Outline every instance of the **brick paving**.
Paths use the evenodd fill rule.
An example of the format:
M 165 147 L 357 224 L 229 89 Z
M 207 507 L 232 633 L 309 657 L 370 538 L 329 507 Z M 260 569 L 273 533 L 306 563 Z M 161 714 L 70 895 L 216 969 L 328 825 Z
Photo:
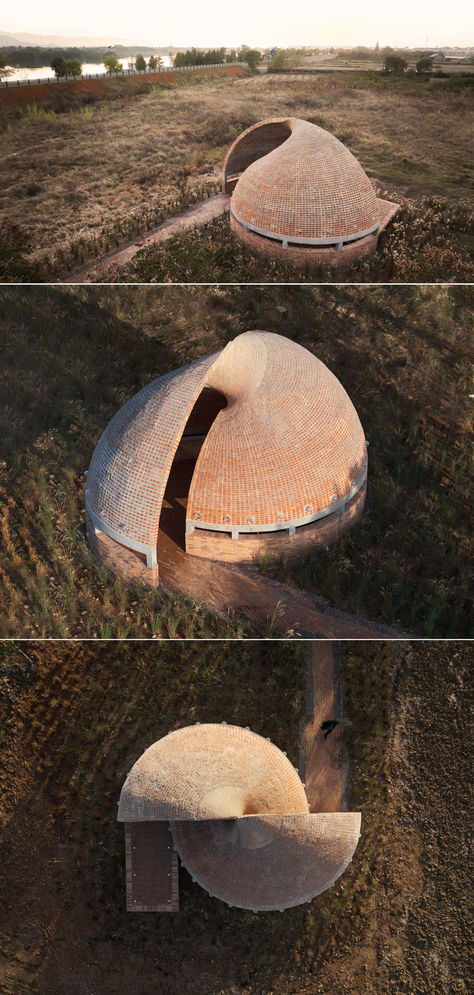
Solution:
M 168 822 L 134 822 L 125 824 L 126 907 L 128 912 L 150 912 L 154 911 L 175 912 L 179 910 L 178 863 Z

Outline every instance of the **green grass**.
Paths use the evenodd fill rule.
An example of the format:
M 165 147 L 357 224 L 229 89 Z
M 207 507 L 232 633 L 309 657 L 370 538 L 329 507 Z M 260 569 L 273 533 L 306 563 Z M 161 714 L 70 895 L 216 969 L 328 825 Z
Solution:
M 221 288 L 104 286 L 95 288 L 3 288 L 0 293 L 0 318 L 5 332 L 0 349 L 0 433 L 3 443 L 0 471 L 0 566 L 1 634 L 54 636 L 247 635 L 247 629 L 233 618 L 218 620 L 209 612 L 161 592 L 129 588 L 95 567 L 84 536 L 84 473 L 99 436 L 117 408 L 151 379 L 218 349 L 242 331 L 259 327 L 288 336 L 314 352 L 339 378 L 356 407 L 370 445 L 368 499 L 363 517 L 350 533 L 329 550 L 320 547 L 295 565 L 260 563 L 265 573 L 326 598 L 332 605 L 422 636 L 468 636 L 472 585 L 470 499 L 471 422 L 469 404 L 471 359 L 470 288 L 249 287 Z

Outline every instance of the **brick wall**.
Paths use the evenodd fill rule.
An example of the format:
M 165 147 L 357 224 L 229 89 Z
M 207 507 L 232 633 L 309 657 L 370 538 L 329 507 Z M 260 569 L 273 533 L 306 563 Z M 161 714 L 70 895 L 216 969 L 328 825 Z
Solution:
M 289 244 L 287 248 L 283 248 L 280 242 L 257 234 L 249 230 L 245 231 L 240 223 L 230 213 L 230 223 L 231 229 L 239 240 L 252 252 L 285 262 L 289 262 L 297 268 L 307 270 L 322 266 L 335 268 L 342 270 L 357 260 L 365 258 L 375 250 L 378 239 L 378 232 L 354 242 L 345 244 L 340 252 L 333 247 L 322 248 L 318 247 L 301 247 Z
M 236 182 L 235 174 L 240 174 L 254 161 L 266 155 L 285 141 L 291 135 L 291 129 L 287 123 L 279 121 L 274 121 L 254 127 L 243 133 L 233 144 L 229 150 L 224 165 L 223 193 L 230 193 L 234 189 Z
M 318 545 L 330 545 L 339 539 L 358 520 L 364 508 L 366 493 L 366 483 L 346 506 L 344 513 L 330 515 L 307 525 L 297 528 L 294 535 L 290 536 L 282 531 L 258 534 L 241 534 L 238 540 L 232 540 L 229 534 L 196 528 L 193 533 L 186 536 L 186 552 L 192 555 L 236 564 L 253 562 L 259 554 L 266 554 L 270 559 L 276 559 L 283 554 L 289 559 L 294 559 Z
M 98 561 L 105 564 L 114 573 L 119 575 L 129 582 L 139 582 L 151 587 L 158 587 L 159 577 L 158 566 L 148 568 L 144 556 L 118 543 L 103 532 L 96 533 L 90 518 L 86 512 L 86 525 L 89 544 Z

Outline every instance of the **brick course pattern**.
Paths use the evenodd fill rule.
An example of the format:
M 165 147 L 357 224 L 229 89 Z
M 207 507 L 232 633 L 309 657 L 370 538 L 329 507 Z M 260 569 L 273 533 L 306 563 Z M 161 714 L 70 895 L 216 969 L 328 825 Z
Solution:
M 248 564 L 256 561 L 259 555 L 266 555 L 270 561 L 284 555 L 288 561 L 295 559 L 319 545 L 331 545 L 349 530 L 362 514 L 366 496 L 366 482 L 359 491 L 346 505 L 344 511 L 330 515 L 298 528 L 293 536 L 283 532 L 261 533 L 257 535 L 241 533 L 237 541 L 224 533 L 207 530 L 197 529 L 190 535 L 186 535 L 186 552 L 199 557 L 233 564 Z
M 146 908 L 169 905 L 170 894 L 166 890 L 166 855 L 162 844 L 154 855 L 145 827 L 169 823 L 176 851 L 189 872 L 211 895 L 236 906 L 257 911 L 283 909 L 306 902 L 332 885 L 351 861 L 360 833 L 360 813 L 310 813 L 303 783 L 285 755 L 269 741 L 247 729 L 222 723 L 198 725 L 177 730 L 151 746 L 137 761 L 127 778 L 120 796 L 118 820 L 126 822 L 127 872 L 127 907 L 136 905 L 139 897 Z M 143 841 L 141 862 L 129 849 L 134 838 Z M 129 872 L 141 873 L 129 881 Z
M 296 343 L 275 334 L 257 331 L 241 334 L 220 352 L 153 381 L 124 405 L 108 425 L 96 447 L 89 468 L 86 487 L 86 517 L 90 543 L 99 556 L 110 560 L 111 541 L 120 544 L 115 561 L 126 576 L 141 574 L 148 568 L 157 572 L 156 550 L 162 502 L 171 466 L 183 435 L 204 431 L 189 492 L 187 508 L 187 544 L 194 553 L 200 541 L 194 534 L 199 529 L 232 534 L 287 532 L 334 514 L 333 535 L 339 534 L 342 513 L 348 526 L 356 517 L 348 510 L 352 498 L 363 488 L 367 473 L 367 454 L 363 430 L 354 407 L 338 380 L 317 358 Z M 316 541 L 328 532 L 322 525 L 311 533 Z M 272 547 L 277 541 L 272 535 L 268 541 Z
M 307 121 L 291 118 L 264 121 L 249 128 L 231 145 L 224 165 L 223 192 L 233 191 L 231 202 L 231 228 L 239 239 L 250 248 L 267 256 L 285 259 L 308 268 L 315 264 L 342 267 L 374 250 L 380 233 L 383 210 L 367 175 L 350 151 L 330 133 Z
M 149 747 L 137 761 L 128 775 L 121 792 L 118 815 L 119 821 L 184 820 L 239 817 L 252 812 L 309 812 L 305 792 L 297 773 L 284 753 L 269 741 L 247 729 L 231 725 L 203 724 L 183 728 L 169 734 Z

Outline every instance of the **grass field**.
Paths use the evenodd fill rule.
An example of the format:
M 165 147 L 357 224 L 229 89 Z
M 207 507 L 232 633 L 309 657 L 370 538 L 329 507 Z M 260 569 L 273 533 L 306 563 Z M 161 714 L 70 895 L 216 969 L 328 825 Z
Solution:
M 313 351 L 339 378 L 356 407 L 370 444 L 368 502 L 360 523 L 330 550 L 320 548 L 291 568 L 283 560 L 273 567 L 260 560 L 259 570 L 325 598 L 333 606 L 415 634 L 441 637 L 468 635 L 472 586 L 470 488 L 472 423 L 469 408 L 471 348 L 471 288 L 221 287 L 95 287 L 9 287 L 0 290 L 0 316 L 4 330 L 0 350 L 0 434 L 3 438 L 0 490 L 1 541 L 0 568 L 1 636 L 159 636 L 248 635 L 248 629 L 234 618 L 222 619 L 163 592 L 128 587 L 94 565 L 84 535 L 84 476 L 96 441 L 117 408 L 151 379 L 218 349 L 242 331 L 259 328 L 286 335 Z
M 94 991 L 107 995 L 133 990 L 138 978 L 141 993 L 210 995 L 272 992 L 283 995 L 347 992 L 376 994 L 400 991 L 456 995 L 468 991 L 467 896 L 462 871 L 467 859 L 467 806 L 464 787 L 469 783 L 466 697 L 469 678 L 469 650 L 464 644 L 344 644 L 346 712 L 352 720 L 350 743 L 350 808 L 362 811 L 362 836 L 351 865 L 332 889 L 308 904 L 282 913 L 251 914 L 212 899 L 181 869 L 179 914 L 126 915 L 125 908 L 123 827 L 116 823 L 116 804 L 124 777 L 144 748 L 170 730 L 197 721 L 236 722 L 270 738 L 298 764 L 300 724 L 304 714 L 304 651 L 293 643 L 199 644 L 22 644 L 29 661 L 12 644 L 0 647 L 2 741 L 0 775 L 4 862 L 0 879 L 1 906 L 11 905 L 1 930 L 0 985 L 5 995 L 37 991 L 45 995 L 77 995 Z M 439 697 L 445 702 L 445 721 L 439 721 Z
M 224 156 L 232 140 L 249 125 L 270 116 L 292 115 L 310 119 L 338 136 L 358 158 L 382 194 L 405 205 L 389 237 L 387 254 L 382 251 L 365 269 L 353 270 L 358 279 L 423 280 L 467 280 L 472 273 L 469 201 L 472 184 L 472 166 L 469 143 L 471 100 L 468 88 L 453 89 L 451 80 L 434 81 L 374 79 L 356 73 L 325 76 L 268 76 L 201 83 L 103 102 L 60 114 L 40 108 L 27 113 L 0 135 L 0 220 L 3 231 L 0 247 L 0 276 L 21 283 L 33 277 L 44 281 L 61 276 L 76 266 L 97 257 L 128 238 L 135 237 L 218 189 Z M 221 269 L 203 235 L 191 242 L 186 265 L 194 279 L 226 279 L 225 259 Z M 276 279 L 270 264 L 239 261 L 241 278 Z M 153 279 L 175 279 L 170 263 L 152 256 L 149 268 Z M 236 251 L 223 240 L 233 266 Z

